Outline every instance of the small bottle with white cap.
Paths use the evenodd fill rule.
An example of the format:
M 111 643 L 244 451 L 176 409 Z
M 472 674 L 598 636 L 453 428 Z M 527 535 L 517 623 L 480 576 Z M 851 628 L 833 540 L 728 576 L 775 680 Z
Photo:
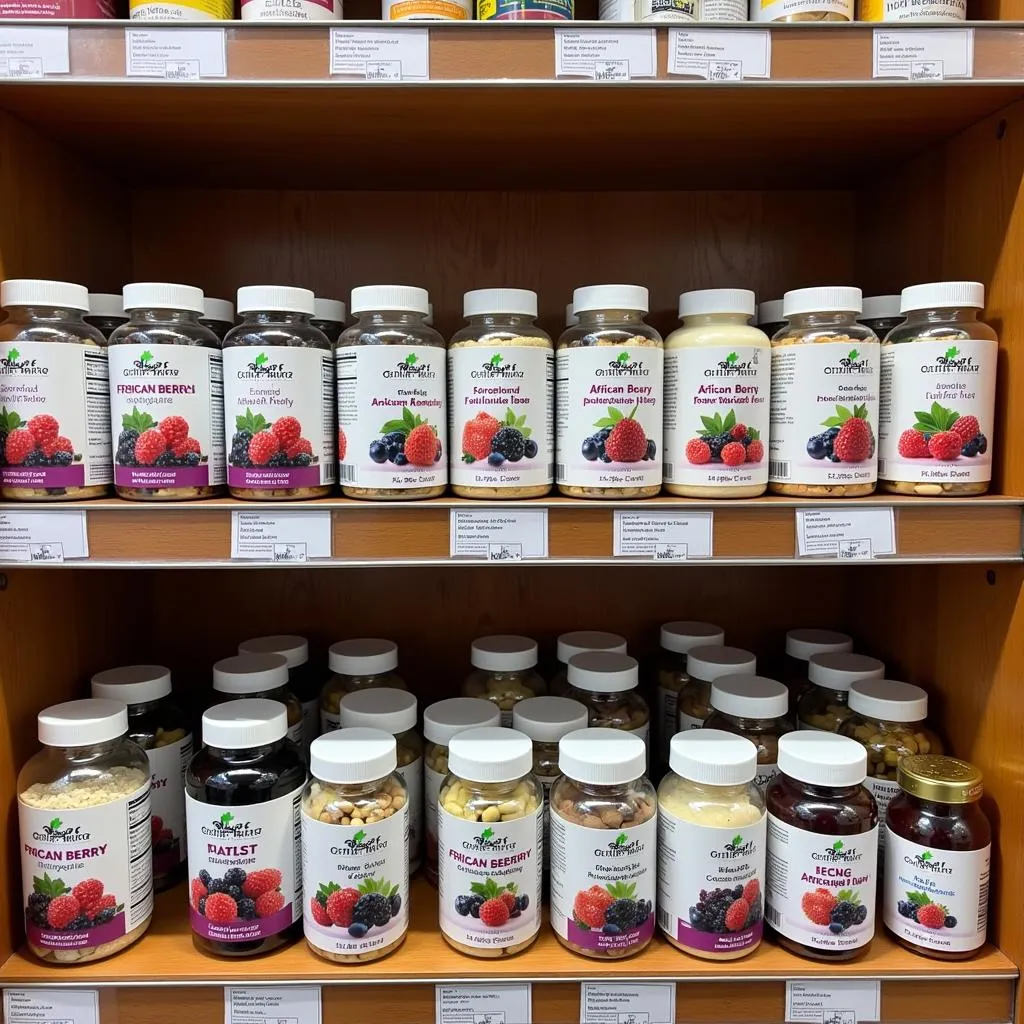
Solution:
M 536 325 L 537 294 L 527 289 L 491 288 L 467 292 L 464 296 L 464 316 L 470 323 L 453 335 L 449 345 L 450 428 L 449 471 L 454 493 L 463 497 L 501 499 L 540 497 L 549 493 L 553 480 L 554 452 L 554 351 L 552 339 Z
M 878 456 L 876 438 L 879 426 L 880 346 L 874 331 L 856 320 L 862 310 L 862 292 L 856 287 L 834 286 L 797 289 L 785 293 L 783 314 L 788 322 L 772 339 L 771 432 L 769 444 L 769 491 L 786 496 L 836 498 L 863 496 L 875 491 Z
M 864 296 L 862 314 L 858 317 L 858 321 L 871 329 L 883 343 L 889 330 L 903 323 L 905 318 L 900 309 L 901 297 L 898 293 L 886 295 Z
M 314 313 L 311 322 L 315 327 L 322 331 L 332 344 L 337 343 L 347 318 L 345 302 L 338 300 L 316 296 L 314 300 Z
M 313 953 L 333 962 L 352 963 L 377 960 L 397 949 L 405 939 L 409 922 L 409 827 L 411 800 L 399 770 L 396 737 L 387 731 L 364 727 L 353 727 L 316 738 L 310 752 L 311 779 L 303 794 L 301 827 L 304 892 L 303 928 L 307 944 Z
M 194 946 L 203 953 L 233 958 L 260 955 L 288 944 L 302 935 L 303 899 L 300 829 L 301 802 L 308 774 L 300 749 L 287 739 L 288 720 L 285 706 L 278 700 L 255 698 L 230 701 L 210 708 L 202 717 L 203 748 L 191 759 L 186 776 L 186 809 L 189 843 L 190 917 Z
M 556 656 L 560 666 L 549 687 L 552 696 L 565 696 L 570 689 L 567 675 L 568 663 L 573 655 L 590 651 L 610 651 L 623 654 L 627 653 L 627 640 L 617 633 L 593 630 L 580 630 L 560 634 L 557 639 Z
M 876 802 L 864 785 L 867 761 L 865 747 L 846 737 L 822 732 L 792 732 L 779 739 L 779 772 L 765 793 L 768 816 L 768 853 L 765 895 L 765 919 L 783 947 L 806 957 L 835 961 L 850 960 L 864 953 L 871 944 L 874 931 L 877 876 L 879 819 Z
M 659 786 L 659 866 L 658 917 L 660 929 L 671 944 L 691 954 L 708 959 L 736 959 L 756 950 L 763 933 L 766 844 L 766 816 L 763 795 L 754 782 L 757 757 L 753 744 L 746 738 L 715 729 L 679 733 L 671 739 L 670 770 Z
M 143 282 L 124 285 L 123 304 L 130 319 L 110 335 L 108 349 L 115 488 L 120 497 L 142 500 L 178 500 L 211 497 L 223 492 L 225 481 L 223 374 L 221 342 L 212 330 L 198 322 L 204 311 L 203 290 L 182 284 Z
M 538 647 L 536 641 L 524 636 L 500 634 L 477 638 L 471 643 L 470 660 L 473 670 L 462 685 L 462 696 L 477 697 L 493 702 L 500 709 L 502 726 L 511 726 L 513 706 L 519 701 L 546 693 L 546 684 L 535 668 L 538 662 Z
M 289 674 L 287 660 L 284 655 L 275 653 L 237 655 L 217 661 L 213 667 L 213 688 L 216 700 L 248 698 L 264 698 L 280 702 L 286 709 L 288 726 L 287 738 L 301 747 L 303 732 L 301 703 L 289 687 Z
M 637 691 L 639 680 L 639 668 L 637 660 L 629 655 L 605 651 L 594 651 L 572 655 L 568 664 L 569 696 L 587 707 L 589 727 L 618 729 L 637 734 L 647 746 L 649 740 L 650 712 L 646 702 Z
M 352 290 L 350 308 L 358 322 L 341 334 L 336 347 L 338 422 L 338 454 L 342 489 L 345 496 L 378 500 L 413 500 L 441 496 L 448 481 L 446 352 L 444 337 L 424 321 L 430 307 L 426 289 L 399 285 L 358 286 Z
M 439 794 L 438 825 L 439 899 L 440 928 L 444 939 L 458 951 L 477 957 L 498 958 L 522 952 L 536 940 L 541 921 L 543 791 L 531 772 L 533 757 L 530 738 L 508 727 L 466 729 L 450 739 L 449 772 Z
M 814 654 L 808 661 L 809 686 L 799 701 L 797 708 L 797 729 L 837 732 L 852 713 L 848 706 L 848 692 L 853 682 L 860 679 L 882 679 L 885 673 L 885 664 L 874 657 L 851 653 Z
M 228 300 L 204 296 L 204 314 L 199 318 L 199 322 L 213 331 L 222 342 L 227 333 L 235 326 L 235 308 L 233 303 Z
M 686 654 L 688 680 L 679 693 L 678 702 L 678 730 L 683 731 L 702 728 L 712 710 L 710 700 L 711 684 L 720 677 L 735 675 L 756 675 L 757 664 L 755 655 L 745 649 L 724 645 L 693 646 Z
M 618 959 L 636 954 L 648 945 L 654 934 L 657 885 L 657 795 L 646 774 L 646 749 L 639 736 L 614 729 L 582 728 L 562 736 L 557 747 L 561 776 L 552 788 L 550 805 L 551 925 L 559 941 L 574 952 L 593 958 Z
M 663 342 L 660 334 L 643 320 L 650 306 L 647 287 L 616 284 L 575 288 L 573 306 L 578 322 L 561 334 L 556 351 L 557 380 L 556 413 L 557 483 L 561 493 L 573 497 L 615 499 L 654 497 L 660 491 L 662 480 L 663 391 Z
M 116 699 L 76 700 L 50 707 L 37 714 L 38 738 L 43 747 L 21 769 L 17 783 L 24 918 L 29 950 L 46 963 L 66 965 L 104 959 L 139 940 L 150 924 L 154 905 L 151 848 L 150 770 L 145 751 L 130 738 L 127 706 Z
M 331 675 L 322 690 L 320 698 L 320 732 L 325 733 L 340 727 L 340 703 L 345 695 L 359 690 L 382 687 L 405 690 L 406 685 L 396 672 L 398 665 L 398 647 L 393 641 L 377 638 L 358 638 L 332 643 L 328 653 L 328 662 Z
M 118 293 L 89 293 L 88 297 L 89 309 L 84 318 L 85 322 L 99 330 L 106 339 L 118 327 L 127 322 L 128 317 L 124 310 L 122 294 Z
M 810 684 L 808 676 L 809 669 L 808 664 L 810 658 L 816 654 L 835 653 L 849 653 L 853 651 L 853 639 L 848 635 L 838 631 L 808 628 L 800 628 L 787 631 L 785 641 L 785 656 L 780 678 L 788 687 L 790 694 L 790 707 L 795 709 L 799 700 Z

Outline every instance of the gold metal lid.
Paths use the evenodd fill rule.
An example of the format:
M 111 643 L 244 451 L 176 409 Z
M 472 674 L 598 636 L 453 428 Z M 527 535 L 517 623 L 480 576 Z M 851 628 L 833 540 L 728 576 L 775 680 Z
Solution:
M 904 755 L 899 761 L 897 769 L 897 782 L 904 791 L 913 796 L 933 802 L 962 804 L 976 801 L 981 797 L 983 790 L 981 770 L 970 763 L 953 757 L 933 754 Z

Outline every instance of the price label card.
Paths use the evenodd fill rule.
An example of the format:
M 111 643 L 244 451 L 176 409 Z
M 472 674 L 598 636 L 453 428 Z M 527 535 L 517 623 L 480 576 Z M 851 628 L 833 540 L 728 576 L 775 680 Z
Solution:
M 89 554 L 86 515 L 85 511 L 63 511 L 59 512 L 18 512 L 0 513 L 0 561 L 29 562 L 40 564 L 63 562 L 67 560 L 88 558 Z
M 641 29 L 632 31 L 597 29 L 569 29 L 555 28 L 556 57 L 556 77 L 580 77 L 594 80 L 623 81 L 638 78 L 654 78 L 657 70 L 656 31 L 652 29 Z
M 711 81 L 726 81 L 769 78 L 771 71 L 771 33 L 764 30 L 740 30 L 734 31 L 670 28 L 668 43 L 668 70 L 670 74 L 696 77 Z
M 614 556 L 650 557 L 658 561 L 676 561 L 688 559 L 706 559 L 712 557 L 713 512 L 637 512 L 614 511 Z
M 893 78 L 923 81 L 973 77 L 974 47 L 974 29 L 936 29 L 873 30 L 873 62 L 872 73 L 874 78 Z
M 224 1024 L 321 1024 L 321 990 L 319 986 L 263 986 L 259 987 L 226 987 L 224 991 Z
M 98 990 L 92 989 L 58 988 L 36 988 L 25 990 L 7 988 L 3 993 L 4 1019 L 7 1024 L 99 1024 Z
M 675 1024 L 675 983 L 625 983 L 619 984 L 585 983 L 581 985 L 580 1014 L 580 1024 Z
M 64 26 L 10 26 L 0 25 L 0 78 L 40 78 L 46 75 L 70 73 L 70 64 L 68 27 Z
M 330 74 L 372 81 L 429 81 L 429 31 L 425 28 L 382 29 L 370 28 L 330 28 Z
M 892 507 L 858 508 L 837 507 L 802 510 L 796 511 L 797 555 L 801 557 L 833 557 L 843 560 L 856 560 L 896 554 L 894 513 Z
M 331 557 L 331 515 L 329 511 L 305 511 L 268 513 L 232 511 L 232 537 L 231 558 L 238 560 L 257 560 L 279 563 L 298 563 Z
M 856 1024 L 863 1021 L 878 1021 L 880 1017 L 880 981 L 876 979 L 856 979 L 844 980 L 829 979 L 818 982 L 812 981 L 787 981 L 786 1008 L 786 1021 L 795 1024 Z
M 126 74 L 130 77 L 144 77 L 186 81 L 226 77 L 226 34 L 223 28 L 179 28 L 162 27 L 143 29 L 131 27 L 125 29 L 126 59 Z
M 532 1024 L 532 1005 L 531 984 L 518 984 L 492 984 L 445 986 L 435 985 L 436 1002 L 435 1024 Z
M 540 559 L 548 557 L 548 509 L 514 509 L 506 507 L 481 510 L 452 509 L 450 513 L 450 556 L 479 558 L 491 561 L 520 561 L 526 559 Z

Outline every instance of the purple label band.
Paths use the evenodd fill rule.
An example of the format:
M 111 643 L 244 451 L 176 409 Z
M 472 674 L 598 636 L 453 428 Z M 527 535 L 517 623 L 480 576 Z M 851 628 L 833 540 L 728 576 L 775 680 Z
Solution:
M 582 948 L 598 951 L 621 951 L 646 942 L 653 936 L 655 924 L 653 913 L 640 927 L 615 935 L 608 935 L 599 930 L 583 930 L 570 918 L 567 923 L 568 937 L 569 942 Z
M 278 489 L 321 486 L 321 471 L 319 466 L 299 467 L 273 467 L 245 468 L 228 466 L 227 479 L 229 486 L 256 489 Z
M 0 480 L 4 486 L 15 487 L 48 488 L 82 487 L 85 482 L 85 466 L 80 464 L 64 467 L 5 467 L 0 473 Z
M 237 919 L 230 922 L 211 922 L 194 908 L 190 908 L 191 926 L 195 933 L 210 940 L 220 942 L 244 942 L 264 938 L 280 933 L 293 924 L 292 905 L 287 903 L 281 910 L 267 917 L 248 920 Z
M 109 922 L 78 931 L 63 931 L 40 927 L 30 920 L 26 919 L 26 931 L 30 943 L 40 948 L 63 950 L 72 950 L 90 947 L 113 941 L 125 935 L 125 914 L 122 912 Z
M 189 467 L 129 467 L 114 465 L 114 481 L 117 486 L 146 489 L 185 487 L 209 487 L 209 471 L 207 466 Z
M 761 920 L 749 927 L 736 932 L 714 933 L 698 930 L 679 919 L 678 926 L 677 941 L 691 948 L 709 952 L 722 953 L 735 952 L 749 948 L 761 941 L 763 924 Z

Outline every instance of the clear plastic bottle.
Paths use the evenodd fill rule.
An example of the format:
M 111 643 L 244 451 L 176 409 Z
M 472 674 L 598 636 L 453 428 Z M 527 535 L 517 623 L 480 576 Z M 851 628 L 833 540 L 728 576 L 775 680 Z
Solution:
M 395 671 L 398 666 L 398 647 L 393 641 L 375 638 L 360 638 L 336 642 L 329 649 L 329 666 L 331 675 L 322 690 L 320 700 L 320 731 L 324 733 L 338 728 L 340 702 L 346 694 L 362 689 L 384 687 L 403 690 L 408 688 Z
M 863 298 L 863 309 L 858 321 L 871 329 L 883 343 L 889 330 L 903 323 L 905 318 L 900 311 L 901 295 L 887 295 L 867 296 Z
M 111 427 L 114 444 L 114 484 L 119 497 L 143 500 L 183 500 L 216 496 L 224 492 L 225 474 L 223 371 L 219 338 L 196 318 L 204 313 L 202 290 L 186 285 L 158 283 L 135 283 L 124 286 L 122 301 L 131 319 L 112 333 L 108 343 Z M 164 393 L 169 386 L 176 386 L 172 394 Z
M 854 0 L 751 0 L 751 20 L 761 22 L 852 22 L 854 18 Z
M 627 654 L 627 643 L 625 638 L 615 633 L 591 630 L 580 630 L 561 634 L 557 639 L 556 656 L 560 666 L 549 687 L 552 696 L 566 696 L 570 688 L 568 681 L 567 670 L 568 663 L 573 655 L 590 651 L 606 651 Z
M 574 497 L 612 499 L 655 497 L 661 489 L 662 475 L 663 392 L 663 342 L 659 333 L 643 321 L 649 307 L 648 289 L 633 285 L 599 285 L 575 289 L 573 307 L 579 322 L 560 335 L 556 356 L 556 388 L 557 480 L 560 493 Z
M 337 478 L 334 361 L 331 343 L 310 321 L 314 305 L 313 291 L 301 288 L 267 285 L 241 287 L 237 294 L 237 308 L 244 321 L 228 332 L 223 342 L 225 422 L 230 433 L 227 476 L 231 496 L 260 500 L 295 500 L 327 496 Z
M 345 496 L 377 500 L 413 500 L 441 496 L 449 479 L 443 441 L 447 427 L 446 353 L 444 338 L 424 321 L 429 305 L 426 289 L 394 285 L 355 287 L 351 297 L 351 311 L 358 323 L 343 332 L 336 347 L 338 418 L 338 451 L 342 489 Z
M 711 713 L 710 696 L 711 684 L 720 677 L 735 675 L 755 675 L 757 668 L 756 657 L 750 652 L 740 648 L 722 645 L 692 647 L 687 654 L 687 681 L 678 694 L 678 730 L 683 731 L 701 728 Z
M 210 329 L 223 342 L 226 335 L 235 325 L 235 306 L 228 300 L 204 296 L 204 311 L 198 322 Z
M 100 331 L 105 340 L 118 327 L 127 322 L 128 316 L 124 311 L 122 294 L 118 293 L 88 293 L 88 312 L 84 317 L 85 322 Z
M 62 501 L 100 497 L 109 493 L 112 478 L 110 437 L 105 426 L 109 421 L 108 363 L 104 335 L 82 319 L 89 306 L 85 287 L 65 282 L 24 279 L 4 281 L 0 287 L 0 305 L 10 314 L 0 327 L 0 494 L 5 500 Z
M 812 655 L 830 653 L 850 653 L 853 649 L 853 640 L 848 634 L 830 630 L 801 628 L 789 630 L 786 634 L 784 663 L 781 676 L 790 693 L 790 708 L 795 710 L 799 700 L 810 684 L 808 677 L 809 668 L 807 664 Z
M 756 318 L 756 323 L 759 329 L 770 339 L 787 324 L 783 312 L 783 299 L 776 300 L 767 300 L 759 303 Z
M 288 660 L 281 654 L 267 653 L 237 655 L 217 661 L 213 667 L 213 688 L 216 700 L 246 698 L 265 698 L 278 701 L 286 707 L 288 724 L 287 738 L 301 748 L 303 733 L 302 712 L 299 700 L 289 687 Z
M 325 334 L 332 345 L 336 344 L 344 327 L 344 323 L 347 318 L 345 302 L 339 300 L 314 297 L 314 313 L 311 323 Z
M 463 683 L 462 696 L 479 697 L 493 702 L 500 708 L 502 726 L 511 726 L 513 706 L 521 700 L 545 694 L 547 686 L 537 671 L 538 649 L 536 641 L 524 636 L 510 635 L 494 635 L 478 638 L 471 643 L 470 661 L 474 670 Z
M 453 493 L 467 498 L 504 499 L 540 497 L 549 493 L 553 480 L 554 452 L 554 351 L 552 339 L 536 326 L 537 294 L 526 289 L 496 288 L 466 292 L 464 296 L 464 316 L 470 324 L 456 332 L 449 344 L 449 403 L 451 447 L 449 451 L 449 470 Z
M 649 741 L 650 713 L 646 701 L 636 692 L 639 680 L 638 662 L 629 655 L 603 651 L 581 653 L 571 657 L 568 666 L 569 696 L 583 704 L 587 708 L 590 727 L 618 729 L 637 734 L 647 746 Z
M 837 732 L 851 714 L 847 702 L 849 689 L 854 681 L 862 679 L 882 679 L 885 673 L 884 663 L 872 657 L 850 653 L 815 654 L 808 661 L 809 685 L 797 705 L 797 729 Z

